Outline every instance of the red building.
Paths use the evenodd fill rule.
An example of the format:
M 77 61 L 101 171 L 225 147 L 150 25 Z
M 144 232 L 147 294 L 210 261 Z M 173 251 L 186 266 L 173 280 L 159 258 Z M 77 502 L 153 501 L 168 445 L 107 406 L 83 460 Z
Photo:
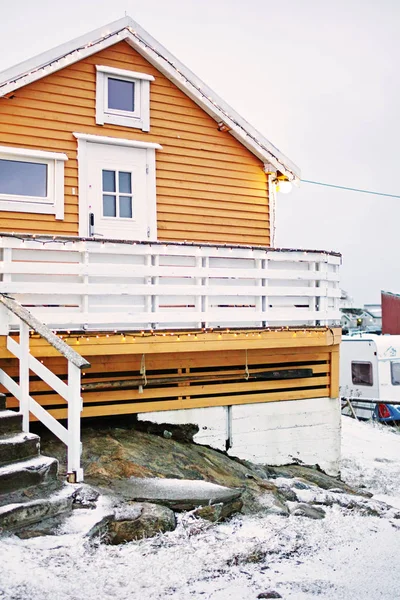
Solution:
M 400 334 L 400 295 L 389 292 L 381 291 L 382 313 L 382 334 Z

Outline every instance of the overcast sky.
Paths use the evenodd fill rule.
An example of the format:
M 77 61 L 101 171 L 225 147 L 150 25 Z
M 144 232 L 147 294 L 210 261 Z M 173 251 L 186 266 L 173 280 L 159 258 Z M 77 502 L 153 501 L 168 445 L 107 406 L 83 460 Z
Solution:
M 272 0 L 76 0 L 0 0 L 0 70 L 128 14 L 180 59 L 301 168 L 304 179 L 400 195 L 398 144 L 400 138 L 398 61 L 399 51 L 400 2 L 396 0 L 287 0 L 280 2 Z M 332 249 L 343 253 L 342 286 L 359 303 L 380 302 L 380 289 L 400 293 L 400 200 L 331 189 L 303 183 L 300 188 L 278 198 L 277 246 Z

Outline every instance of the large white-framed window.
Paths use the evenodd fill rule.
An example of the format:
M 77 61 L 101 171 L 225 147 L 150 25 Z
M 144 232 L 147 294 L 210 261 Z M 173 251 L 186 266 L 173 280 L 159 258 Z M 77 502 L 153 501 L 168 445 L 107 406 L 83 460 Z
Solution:
M 150 82 L 155 80 L 153 76 L 142 73 L 119 69 L 111 67 L 96 65 L 97 76 L 96 81 L 96 123 L 102 125 L 106 123 L 141 129 L 148 132 L 150 128 Z
M 64 219 L 64 163 L 69 159 L 65 153 L 57 153 L 38 150 L 0 146 L 0 210 L 7 211 L 46 214 L 54 214 L 56 219 Z

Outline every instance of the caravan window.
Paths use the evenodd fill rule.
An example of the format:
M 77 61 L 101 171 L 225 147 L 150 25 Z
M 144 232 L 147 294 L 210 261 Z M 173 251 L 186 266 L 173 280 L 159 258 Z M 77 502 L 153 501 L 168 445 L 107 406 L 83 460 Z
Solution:
M 352 378 L 352 384 L 359 385 L 372 386 L 373 382 L 372 363 L 368 362 L 351 362 Z
M 400 385 L 400 362 L 391 362 L 391 379 L 392 385 Z

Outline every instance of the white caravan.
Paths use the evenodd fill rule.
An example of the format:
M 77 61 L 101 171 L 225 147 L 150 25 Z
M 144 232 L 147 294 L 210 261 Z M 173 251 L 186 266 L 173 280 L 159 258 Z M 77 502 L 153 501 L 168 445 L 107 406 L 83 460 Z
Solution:
M 340 394 L 342 398 L 350 398 L 354 407 L 357 417 L 363 419 L 376 418 L 381 421 L 400 421 L 400 406 L 390 405 L 390 401 L 400 401 L 400 335 L 378 335 L 361 333 L 343 337 L 340 352 Z M 376 409 L 376 404 L 363 402 L 353 402 L 357 398 L 375 399 L 380 402 Z M 344 404 L 343 414 L 350 414 L 350 408 Z

